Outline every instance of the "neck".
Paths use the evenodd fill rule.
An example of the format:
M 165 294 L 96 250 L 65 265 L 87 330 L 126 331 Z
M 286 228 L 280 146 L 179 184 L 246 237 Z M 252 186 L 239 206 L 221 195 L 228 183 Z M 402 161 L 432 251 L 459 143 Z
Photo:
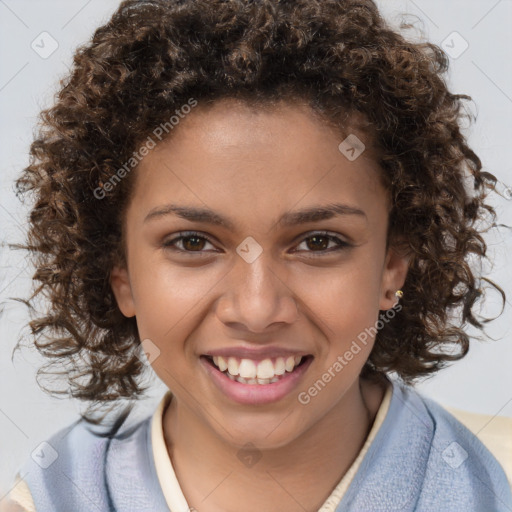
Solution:
M 262 451 L 248 447 L 233 446 L 228 440 L 218 435 L 193 412 L 173 398 L 164 414 L 163 423 L 165 440 L 177 478 L 189 505 L 203 512 L 232 511 L 247 510 L 247 504 L 251 504 L 251 510 L 274 510 L 278 502 L 281 512 L 300 510 L 299 504 L 304 510 L 318 510 L 355 460 L 369 433 L 386 389 L 381 385 L 361 381 L 356 383 L 330 411 L 316 424 L 286 445 Z

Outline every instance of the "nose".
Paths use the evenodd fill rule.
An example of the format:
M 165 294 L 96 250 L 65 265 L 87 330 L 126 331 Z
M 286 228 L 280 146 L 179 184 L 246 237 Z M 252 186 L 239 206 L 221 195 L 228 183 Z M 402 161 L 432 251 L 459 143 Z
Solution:
M 216 310 L 219 320 L 229 327 L 254 333 L 263 333 L 280 325 L 291 324 L 298 318 L 298 309 L 294 292 L 282 266 L 274 262 L 268 253 L 264 251 L 258 258 L 250 263 L 241 258 L 237 259 L 233 267 L 226 277 L 224 292 L 218 300 L 216 306 Z

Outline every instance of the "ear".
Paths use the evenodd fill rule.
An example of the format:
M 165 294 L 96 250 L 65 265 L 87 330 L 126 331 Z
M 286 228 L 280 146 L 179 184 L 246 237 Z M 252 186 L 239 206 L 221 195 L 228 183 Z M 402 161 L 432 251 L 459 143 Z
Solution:
M 119 308 L 123 314 L 125 316 L 129 318 L 135 316 L 135 306 L 133 298 L 132 289 L 129 277 L 128 271 L 125 267 L 115 266 L 111 271 L 110 280 L 111 287 L 116 299 Z
M 404 253 L 390 246 L 387 253 L 382 277 L 381 288 L 381 293 L 379 305 L 379 310 L 386 310 L 390 309 L 396 304 L 397 300 L 395 292 L 402 288 L 406 278 L 409 266 L 410 257 Z

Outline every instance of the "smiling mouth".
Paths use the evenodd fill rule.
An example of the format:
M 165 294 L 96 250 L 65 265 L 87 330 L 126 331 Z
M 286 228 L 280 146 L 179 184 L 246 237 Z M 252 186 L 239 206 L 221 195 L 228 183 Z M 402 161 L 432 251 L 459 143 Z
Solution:
M 278 382 L 288 375 L 292 373 L 299 367 L 306 363 L 313 356 L 295 356 L 271 358 L 267 358 L 260 360 L 232 357 L 211 356 L 205 355 L 201 358 L 205 358 L 208 363 L 231 380 L 244 384 L 255 385 L 266 385 Z

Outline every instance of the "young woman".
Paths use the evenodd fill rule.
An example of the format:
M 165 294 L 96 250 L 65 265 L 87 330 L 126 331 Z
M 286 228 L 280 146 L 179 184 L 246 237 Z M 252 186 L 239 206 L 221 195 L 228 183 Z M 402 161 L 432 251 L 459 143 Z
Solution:
M 482 326 L 472 309 L 479 296 L 479 276 L 467 261 L 487 255 L 478 221 L 495 212 L 485 201 L 495 184 L 459 130 L 462 95 L 449 93 L 442 77 L 448 66 L 446 55 L 434 44 L 409 42 L 388 27 L 372 1 L 332 0 L 283 1 L 127 0 L 78 52 L 54 106 L 42 114 L 43 128 L 31 148 L 32 161 L 17 182 L 20 191 L 34 197 L 27 246 L 34 254 L 39 286 L 31 300 L 43 294 L 48 308 L 30 322 L 36 346 L 68 379 L 70 396 L 90 401 L 91 407 L 81 420 L 55 434 L 30 460 L 23 467 L 11 498 L 13 510 L 219 512 L 512 510 L 512 498 L 503 469 L 481 442 L 440 406 L 414 391 L 413 382 L 464 356 L 470 343 L 464 325 Z M 94 416 L 100 406 L 143 395 L 142 375 L 148 362 L 169 390 L 152 416 L 135 422 L 128 410 L 111 426 Z

